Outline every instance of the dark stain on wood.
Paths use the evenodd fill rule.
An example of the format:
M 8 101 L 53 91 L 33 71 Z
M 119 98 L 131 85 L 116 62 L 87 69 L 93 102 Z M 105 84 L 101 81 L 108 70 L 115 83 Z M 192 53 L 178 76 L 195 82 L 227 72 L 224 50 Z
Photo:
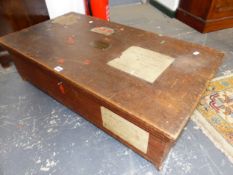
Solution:
M 93 41 L 89 44 L 93 47 L 101 50 L 105 50 L 109 48 L 110 48 L 111 45 L 108 43 L 104 41 L 98 40 L 94 40 L 96 41 Z

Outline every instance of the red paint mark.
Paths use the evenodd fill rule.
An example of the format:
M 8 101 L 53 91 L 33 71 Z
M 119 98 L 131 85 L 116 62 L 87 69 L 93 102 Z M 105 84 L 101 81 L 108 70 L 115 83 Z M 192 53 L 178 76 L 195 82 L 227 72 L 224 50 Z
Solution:
M 83 64 L 88 65 L 92 62 L 91 61 L 87 59 L 83 61 Z
M 59 85 L 59 89 L 62 94 L 65 94 L 65 89 L 62 83 L 57 84 Z
M 75 37 L 73 36 L 69 36 L 67 39 L 67 43 L 70 44 L 74 44 L 75 42 Z
M 60 64 L 64 64 L 64 60 L 65 59 L 62 58 L 58 59 L 57 63 L 58 62 Z

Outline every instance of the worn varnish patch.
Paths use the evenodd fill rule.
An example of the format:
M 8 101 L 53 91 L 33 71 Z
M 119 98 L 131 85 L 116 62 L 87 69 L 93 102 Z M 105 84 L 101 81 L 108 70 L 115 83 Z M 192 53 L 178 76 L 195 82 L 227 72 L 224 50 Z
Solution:
M 134 76 L 144 80 L 150 83 L 153 83 L 169 66 L 174 60 L 174 58 L 168 56 L 160 53 L 155 52 L 150 50 L 135 46 L 132 46 L 125 50 L 119 58 L 116 58 L 107 63 L 110 66 Z
M 78 20 L 77 15 L 69 14 L 69 15 L 58 17 L 53 20 L 52 19 L 52 23 L 55 23 L 63 25 L 71 25 L 75 24 Z
M 101 34 L 108 36 L 113 34 L 114 33 L 114 29 L 107 27 L 101 26 L 103 27 L 95 27 L 91 29 L 91 31 L 96 33 Z
M 104 107 L 101 107 L 101 111 L 103 123 L 103 126 L 121 138 L 126 141 L 133 146 L 139 150 L 146 154 L 147 152 L 149 137 L 149 133 L 130 122 L 128 121 L 116 114 Z

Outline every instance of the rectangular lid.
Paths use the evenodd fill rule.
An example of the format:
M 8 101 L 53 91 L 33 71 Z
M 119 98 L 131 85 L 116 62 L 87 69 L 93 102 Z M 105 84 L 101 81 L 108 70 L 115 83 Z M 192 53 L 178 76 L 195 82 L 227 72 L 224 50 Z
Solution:
M 0 38 L 0 43 L 8 49 L 23 55 L 69 80 L 96 96 L 96 97 L 109 103 L 130 114 L 155 132 L 159 132 L 172 139 L 176 139 L 184 127 L 198 102 L 208 80 L 212 78 L 222 59 L 223 54 L 209 48 L 145 31 L 106 21 L 73 13 L 70 13 L 63 16 L 36 25 L 18 32 Z

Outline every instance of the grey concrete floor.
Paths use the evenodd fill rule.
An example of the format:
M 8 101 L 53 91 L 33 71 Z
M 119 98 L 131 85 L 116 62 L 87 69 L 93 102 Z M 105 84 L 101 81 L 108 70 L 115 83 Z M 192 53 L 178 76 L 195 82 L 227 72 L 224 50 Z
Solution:
M 122 5 L 129 4 L 138 4 L 142 2 L 141 0 L 109 0 L 110 6 Z
M 0 69 L 0 175 L 44 175 L 42 174 L 70 175 L 178 175 L 190 174 L 195 175 L 233 175 L 233 166 L 229 161 L 211 142 L 191 120 L 170 153 L 161 172 L 158 172 L 153 165 L 88 122 L 51 98 L 30 84 L 22 80 L 13 67 L 6 70 Z M 149 5 L 145 5 L 112 7 L 111 12 L 111 19 L 113 21 L 143 29 L 149 31 L 155 32 L 185 40 L 216 48 L 223 51 L 226 55 L 224 63 L 219 69 L 217 75 L 227 74 L 233 72 L 233 29 L 224 30 L 207 34 L 201 34 L 178 21 L 167 17 Z

